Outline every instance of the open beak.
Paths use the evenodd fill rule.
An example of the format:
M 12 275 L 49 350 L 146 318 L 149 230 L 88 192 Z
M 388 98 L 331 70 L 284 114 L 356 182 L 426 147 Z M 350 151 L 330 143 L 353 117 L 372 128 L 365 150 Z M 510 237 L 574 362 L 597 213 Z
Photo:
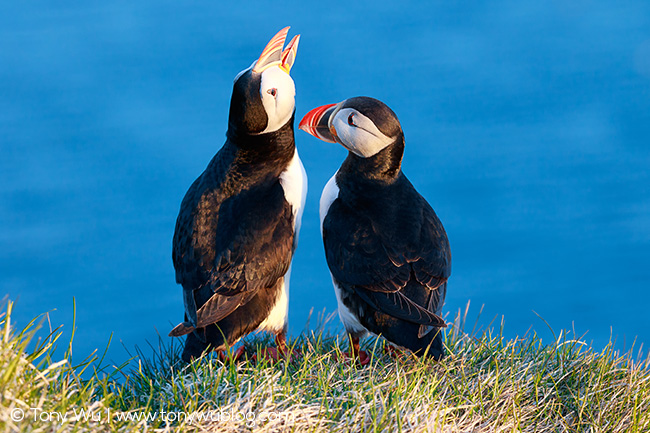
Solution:
M 299 129 L 300 129 L 308 133 L 321 140 L 332 143 L 336 142 L 336 131 L 329 126 L 329 121 L 332 115 L 336 110 L 337 104 L 329 104 L 327 105 L 319 106 L 309 111 L 302 119 L 299 124 Z
M 281 30 L 272 38 L 264 49 L 253 69 L 254 72 L 260 73 L 272 66 L 276 65 L 289 74 L 291 68 L 295 61 L 300 35 L 295 35 L 283 51 L 283 47 L 290 27 L 286 27 Z
M 296 58 L 300 35 L 295 35 L 284 50 L 282 51 L 280 68 L 284 70 L 288 75 L 294 63 Z

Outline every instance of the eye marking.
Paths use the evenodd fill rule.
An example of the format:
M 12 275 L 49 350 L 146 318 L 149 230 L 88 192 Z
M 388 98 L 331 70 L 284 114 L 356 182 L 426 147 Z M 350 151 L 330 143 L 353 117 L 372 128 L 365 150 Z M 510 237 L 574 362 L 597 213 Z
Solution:
M 352 113 L 350 113 L 347 120 L 348 125 L 353 126 L 357 126 L 354 122 L 354 114 Z
M 274 97 L 276 97 L 277 93 L 277 89 L 276 88 L 272 88 L 267 90 L 267 93 L 273 96 Z

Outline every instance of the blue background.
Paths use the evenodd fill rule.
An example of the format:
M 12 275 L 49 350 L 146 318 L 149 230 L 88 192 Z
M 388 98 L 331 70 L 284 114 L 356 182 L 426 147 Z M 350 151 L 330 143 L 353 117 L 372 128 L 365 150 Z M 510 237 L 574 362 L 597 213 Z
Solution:
M 504 315 L 506 336 L 523 335 L 531 326 L 547 338 L 551 335 L 538 313 L 556 330 L 573 327 L 601 349 L 613 333 L 622 349 L 636 336 L 649 344 L 650 215 L 650 3 L 642 1 L 499 1 L 410 3 L 381 1 L 276 3 L 262 2 L 145 2 L 3 2 L 0 6 L 0 293 L 18 300 L 15 317 L 20 327 L 37 314 L 52 310 L 51 322 L 72 329 L 72 297 L 77 297 L 76 357 L 105 346 L 111 332 L 129 348 L 157 339 L 156 329 L 163 335 L 182 318 L 181 290 L 175 284 L 170 252 L 175 220 L 183 194 L 224 142 L 232 78 L 257 58 L 270 37 L 287 24 L 302 37 L 293 75 L 297 88 L 297 120 L 313 107 L 360 94 L 384 100 L 399 115 L 407 140 L 403 169 L 445 223 L 453 251 L 453 269 L 445 310 L 451 316 L 471 299 L 470 321 L 485 304 L 481 324 Z M 304 328 L 310 309 L 335 311 L 335 299 L 322 250 L 318 224 L 318 202 L 321 190 L 346 155 L 345 150 L 297 131 L 296 141 L 310 181 L 300 243 L 293 267 L 290 307 L 291 332 L 295 335 Z M 113 344 L 110 355 L 116 361 L 128 356 L 120 344 Z

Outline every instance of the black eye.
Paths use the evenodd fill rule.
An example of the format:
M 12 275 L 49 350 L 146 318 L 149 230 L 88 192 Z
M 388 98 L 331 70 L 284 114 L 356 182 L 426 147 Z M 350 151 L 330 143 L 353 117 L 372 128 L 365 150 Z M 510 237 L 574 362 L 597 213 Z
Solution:
M 276 88 L 272 88 L 268 90 L 267 89 L 267 93 L 271 94 L 274 98 L 275 97 L 277 93 L 277 89 Z
M 354 114 L 352 113 L 350 113 L 348 117 L 347 121 L 350 126 L 356 126 L 356 124 L 354 122 Z

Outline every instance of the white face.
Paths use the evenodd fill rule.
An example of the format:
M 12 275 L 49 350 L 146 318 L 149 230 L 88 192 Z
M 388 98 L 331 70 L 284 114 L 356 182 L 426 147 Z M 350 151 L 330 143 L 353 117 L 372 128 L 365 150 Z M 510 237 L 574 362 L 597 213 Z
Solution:
M 272 66 L 262 71 L 261 76 L 260 94 L 268 119 L 267 128 L 260 133 L 266 133 L 276 131 L 286 124 L 293 114 L 295 105 L 295 85 L 290 75 L 278 66 Z
M 358 111 L 352 108 L 344 108 L 337 111 L 329 121 L 329 128 L 335 131 L 338 141 L 345 147 L 352 152 L 361 157 L 367 158 L 373 156 L 392 143 L 395 137 L 389 137 L 383 134 L 370 119 Z

